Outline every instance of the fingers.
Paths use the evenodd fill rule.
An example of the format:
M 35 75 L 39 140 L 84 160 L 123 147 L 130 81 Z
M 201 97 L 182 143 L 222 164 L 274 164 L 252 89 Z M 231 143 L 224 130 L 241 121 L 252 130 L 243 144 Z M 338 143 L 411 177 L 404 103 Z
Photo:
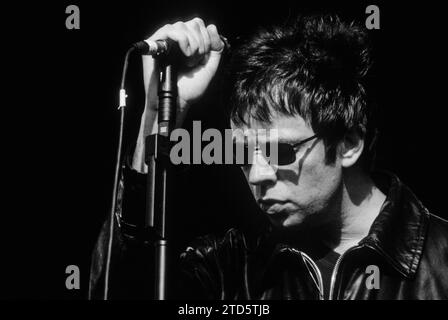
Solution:
M 183 22 L 176 22 L 173 26 L 173 27 L 170 33 L 174 35 L 181 35 L 185 38 L 187 39 L 186 46 L 180 48 L 187 57 L 191 57 L 197 55 L 199 50 L 200 42 L 200 41 L 195 32 L 192 28 L 185 23 Z
M 210 37 L 211 46 L 211 50 L 221 52 L 224 48 L 224 43 L 221 39 L 219 35 L 218 31 L 215 25 L 211 24 L 207 26 L 207 30 Z
M 207 29 L 202 19 L 199 19 L 198 23 L 199 23 L 200 30 L 203 38 L 204 43 L 204 47 L 205 51 L 204 53 L 208 53 L 210 51 L 211 47 L 211 40 Z
M 202 19 L 198 18 L 195 18 L 191 20 L 185 23 L 185 24 L 190 31 L 191 36 L 194 37 L 197 42 L 198 46 L 198 50 L 197 53 L 202 56 L 203 55 L 207 53 L 210 49 L 210 38 L 204 23 Z
M 208 54 L 211 50 L 220 51 L 223 49 L 224 45 L 219 36 L 216 26 L 210 25 L 206 27 L 203 20 L 199 18 L 195 18 L 186 22 L 182 22 L 180 21 L 173 24 L 168 24 L 161 28 L 153 35 L 149 38 L 150 40 L 171 39 L 178 42 L 180 48 L 184 55 L 188 57 L 202 57 Z

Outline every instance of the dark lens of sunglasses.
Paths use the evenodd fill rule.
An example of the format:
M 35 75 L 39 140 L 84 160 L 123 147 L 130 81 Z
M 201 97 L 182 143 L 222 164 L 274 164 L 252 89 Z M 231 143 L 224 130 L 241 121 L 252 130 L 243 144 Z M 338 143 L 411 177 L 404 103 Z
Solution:
M 238 142 L 233 142 L 233 164 L 244 166 L 251 165 L 253 162 L 253 150 L 249 151 L 247 144 Z M 291 145 L 284 143 L 278 143 L 278 150 L 277 163 L 272 162 L 271 164 L 286 165 L 293 163 L 296 159 L 296 154 L 294 149 Z M 272 159 L 273 155 L 270 154 L 270 148 L 268 143 L 264 147 L 263 153 L 265 157 Z
M 294 148 L 290 145 L 286 143 L 278 143 L 278 165 L 287 165 L 293 163 L 296 159 L 296 154 Z

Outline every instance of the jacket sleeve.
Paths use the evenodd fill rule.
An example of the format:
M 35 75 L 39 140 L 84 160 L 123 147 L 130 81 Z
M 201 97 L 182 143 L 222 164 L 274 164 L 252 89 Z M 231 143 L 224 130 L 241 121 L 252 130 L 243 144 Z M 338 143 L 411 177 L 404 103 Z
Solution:
M 136 241 L 136 236 L 131 223 L 124 225 L 124 220 L 135 222 L 135 217 L 143 216 L 144 204 L 144 195 L 146 176 L 128 168 L 127 166 L 123 166 L 118 187 L 116 210 L 114 215 L 112 239 L 110 229 L 111 225 L 110 216 L 105 222 L 102 227 L 91 257 L 91 263 L 88 295 L 89 299 L 104 299 L 105 277 L 109 243 L 112 240 L 112 246 L 109 273 L 109 298 L 128 298 L 145 296 L 149 290 L 143 287 L 148 284 L 151 265 L 149 257 L 152 249 L 148 246 L 143 245 L 140 241 Z M 126 219 L 122 219 L 124 214 Z M 149 269 L 145 268 L 149 265 Z
M 248 292 L 249 285 L 246 278 L 248 262 L 248 253 L 246 241 L 243 233 L 233 228 L 226 231 L 224 235 L 209 235 L 196 238 L 180 256 L 180 273 L 185 284 L 183 285 L 188 291 L 185 299 L 201 299 L 222 300 L 249 299 L 250 296 Z
M 154 253 L 153 246 L 141 239 L 139 230 L 133 225 L 141 225 L 139 218 L 144 217 L 145 205 L 146 175 L 138 173 L 127 166 L 123 166 L 119 186 L 116 209 L 113 224 L 113 238 L 110 237 L 110 218 L 103 224 L 92 254 L 88 295 L 88 299 L 104 299 L 105 278 L 109 241 L 112 240 L 112 246 L 109 273 L 109 290 L 108 299 L 153 299 L 154 276 Z M 212 235 L 196 239 L 181 255 L 173 256 L 172 280 L 169 285 L 170 297 L 187 300 L 196 299 L 222 299 L 222 286 L 221 282 L 223 278 L 220 260 L 216 258 L 217 248 L 217 241 Z
M 217 300 L 222 299 L 222 281 L 223 277 L 222 270 L 219 259 L 217 259 L 216 240 L 211 235 L 198 238 L 180 255 L 179 266 L 180 285 L 179 291 L 181 299 L 192 300 Z

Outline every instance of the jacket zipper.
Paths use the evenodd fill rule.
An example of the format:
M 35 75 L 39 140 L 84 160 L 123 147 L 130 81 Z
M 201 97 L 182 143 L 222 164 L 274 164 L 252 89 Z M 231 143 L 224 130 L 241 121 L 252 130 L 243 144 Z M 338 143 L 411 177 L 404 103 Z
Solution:
M 363 247 L 361 245 L 357 245 L 346 250 L 337 260 L 332 272 L 329 296 L 328 300 L 333 300 L 333 293 L 334 295 L 336 277 L 341 263 L 344 257 L 349 253 Z M 318 283 L 316 284 L 318 288 L 320 300 L 325 300 L 325 295 L 322 276 L 320 270 L 315 262 L 306 254 L 294 248 L 291 249 L 305 258 L 304 260 L 310 263 L 318 277 Z
M 323 279 L 320 270 L 314 261 L 306 254 L 305 253 L 294 248 L 291 248 L 293 251 L 301 255 L 303 260 L 304 260 L 306 265 L 307 261 L 312 267 L 314 272 L 317 274 L 318 278 L 318 283 L 314 284 L 318 287 L 319 295 L 319 300 L 324 300 L 325 294 L 324 296 L 324 292 Z M 312 274 L 311 274 L 311 278 L 312 276 L 314 282 L 316 281 L 315 280 Z M 310 270 L 309 270 L 307 264 L 306 266 L 310 273 L 311 273 Z
M 338 259 L 333 269 L 330 285 L 329 300 L 333 300 L 333 296 L 335 287 L 335 283 L 337 274 L 342 260 L 348 253 L 361 248 L 361 246 L 354 246 L 345 251 Z

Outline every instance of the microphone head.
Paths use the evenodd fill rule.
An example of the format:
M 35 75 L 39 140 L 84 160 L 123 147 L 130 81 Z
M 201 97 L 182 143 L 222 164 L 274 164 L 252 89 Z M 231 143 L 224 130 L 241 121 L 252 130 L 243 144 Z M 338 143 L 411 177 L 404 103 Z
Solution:
M 146 53 L 144 53 L 148 55 L 159 56 L 163 56 L 161 55 L 167 56 L 170 52 L 173 47 L 174 47 L 175 43 L 174 41 L 170 39 L 165 39 L 167 40 L 144 40 L 144 42 L 148 45 L 148 49 Z
M 170 39 L 166 40 L 155 40 L 157 41 L 150 40 L 146 40 L 137 42 L 133 44 L 133 46 L 140 54 L 145 55 L 155 55 L 153 56 L 168 54 L 172 46 Z
M 152 55 L 156 56 L 163 55 L 168 55 L 173 48 L 176 48 L 177 45 L 175 41 L 171 39 L 159 40 L 150 40 L 146 40 L 137 42 L 132 45 L 140 54 L 145 55 Z M 220 36 L 220 37 L 224 44 L 224 50 L 229 51 L 231 47 L 230 43 L 228 41 L 224 36 Z
M 139 42 L 134 43 L 133 46 L 139 53 L 144 54 L 148 54 L 150 48 L 147 42 L 143 41 L 139 41 Z

